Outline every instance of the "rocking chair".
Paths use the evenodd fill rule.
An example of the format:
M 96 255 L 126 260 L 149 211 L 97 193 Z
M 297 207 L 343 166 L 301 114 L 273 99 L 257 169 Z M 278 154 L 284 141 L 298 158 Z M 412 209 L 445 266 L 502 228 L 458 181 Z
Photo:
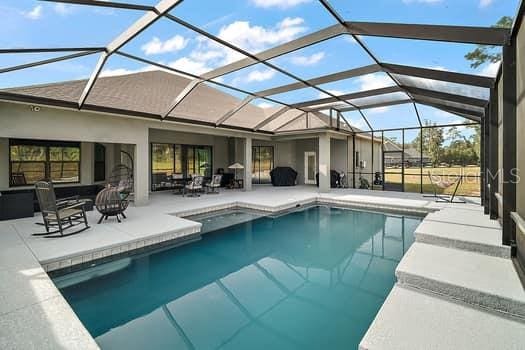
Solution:
M 459 199 L 455 200 L 456 193 L 462 181 L 462 176 L 458 175 L 453 181 L 446 181 L 441 179 L 434 176 L 428 171 L 428 175 L 433 188 L 434 194 L 432 195 L 425 195 L 422 197 L 427 197 L 436 198 L 436 202 L 457 203 L 467 203 L 463 200 Z M 445 190 L 455 184 L 454 190 L 452 194 L 449 199 L 446 195 L 438 195 L 438 188 L 442 191 Z
M 85 202 L 80 200 L 77 196 L 65 198 L 57 201 L 54 189 L 52 182 L 39 181 L 35 185 L 35 190 L 38 200 L 43 219 L 43 224 L 47 232 L 32 234 L 37 236 L 39 235 L 51 238 L 67 236 L 79 233 L 89 228 L 87 219 L 84 208 Z M 64 231 L 81 224 L 86 226 L 70 233 L 64 233 Z M 49 236 L 56 233 L 60 233 L 60 235 Z M 50 229 L 55 228 L 55 230 Z

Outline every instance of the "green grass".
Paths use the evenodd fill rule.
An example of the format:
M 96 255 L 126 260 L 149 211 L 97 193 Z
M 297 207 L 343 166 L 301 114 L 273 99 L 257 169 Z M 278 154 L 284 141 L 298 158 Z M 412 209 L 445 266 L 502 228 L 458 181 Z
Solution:
M 428 176 L 428 172 L 436 176 L 449 176 L 452 181 L 458 175 L 465 175 L 458 189 L 457 194 L 467 196 L 480 196 L 480 181 L 479 177 L 472 177 L 480 174 L 479 166 L 469 166 L 467 167 L 449 167 L 445 168 L 441 167 L 434 168 L 428 167 L 423 167 L 423 193 L 433 193 L 433 187 Z M 420 183 L 421 179 L 420 172 L 420 168 L 405 168 L 405 173 L 404 177 L 405 183 L 405 192 L 420 192 Z M 402 182 L 401 173 L 401 168 L 385 168 L 385 181 L 392 183 L 396 183 L 400 184 Z M 451 186 L 444 190 L 438 189 L 438 194 L 451 194 L 456 186 Z

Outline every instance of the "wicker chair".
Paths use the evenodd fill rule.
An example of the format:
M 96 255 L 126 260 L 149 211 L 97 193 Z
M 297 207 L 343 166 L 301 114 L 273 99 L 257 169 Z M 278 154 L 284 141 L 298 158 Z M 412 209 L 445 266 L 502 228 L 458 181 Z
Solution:
M 189 192 L 191 197 L 200 196 L 196 193 L 203 189 L 203 183 L 204 177 L 202 176 L 194 176 L 191 182 L 186 185 L 185 187 L 185 191 Z
M 222 179 L 222 175 L 221 174 L 217 174 L 212 176 L 211 182 L 205 185 L 208 194 L 217 194 L 219 193 L 218 189 L 220 188 Z
M 98 222 L 99 225 L 105 218 L 106 220 L 111 216 L 115 216 L 118 222 L 121 222 L 120 215 L 122 218 L 126 218 L 124 212 L 127 208 L 129 203 L 125 198 L 121 192 L 118 187 L 114 187 L 109 185 L 102 190 L 97 194 L 95 201 L 95 205 L 101 216 Z
M 38 200 L 43 219 L 43 223 L 47 233 L 36 233 L 33 235 L 44 235 L 48 237 L 58 237 L 67 236 L 82 232 L 90 227 L 88 223 L 84 208 L 85 202 L 79 199 L 78 196 L 64 198 L 58 201 L 56 199 L 55 193 L 52 182 L 39 181 L 35 185 L 35 190 Z M 64 231 L 68 229 L 81 224 L 86 225 L 81 229 L 65 234 Z M 55 233 L 60 233 L 60 235 L 48 236 Z M 58 228 L 52 232 L 51 228 Z

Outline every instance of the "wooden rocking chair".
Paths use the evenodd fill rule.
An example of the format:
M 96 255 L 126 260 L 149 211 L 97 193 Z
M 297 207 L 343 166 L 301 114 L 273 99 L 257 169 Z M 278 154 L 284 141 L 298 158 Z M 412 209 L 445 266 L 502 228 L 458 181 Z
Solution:
M 46 233 L 36 233 L 32 235 L 42 235 L 50 238 L 67 236 L 79 233 L 89 228 L 87 219 L 84 208 L 85 202 L 80 200 L 77 196 L 65 198 L 58 201 L 56 199 L 54 188 L 51 182 L 40 181 L 35 184 L 35 190 L 38 200 L 43 219 L 43 224 L 46 230 Z M 86 226 L 78 230 L 72 232 L 64 233 L 64 231 L 81 224 Z M 53 235 L 51 234 L 59 233 L 59 235 Z M 51 228 L 57 228 L 54 230 Z

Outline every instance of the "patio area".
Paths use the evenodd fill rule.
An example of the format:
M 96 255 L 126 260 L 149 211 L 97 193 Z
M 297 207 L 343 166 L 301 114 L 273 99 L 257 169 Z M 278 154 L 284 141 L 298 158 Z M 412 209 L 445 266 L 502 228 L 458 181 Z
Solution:
M 525 345 L 525 185 L 519 180 L 525 152 L 518 136 L 525 133 L 525 1 L 384 1 L 381 5 L 337 0 L 245 0 L 205 3 L 189 0 L 143 0 L 129 1 L 48 0 L 0 5 L 0 17 L 7 34 L 0 49 L 0 349 L 233 348 L 282 348 L 356 348 L 361 350 L 422 349 L 522 349 Z M 259 266 L 264 259 L 280 260 L 292 273 L 302 267 L 301 284 L 311 288 L 288 287 L 277 274 Z M 50 225 L 82 224 L 91 226 L 78 234 L 45 237 Z M 316 294 L 315 303 L 303 308 L 292 302 L 272 315 L 271 310 L 292 295 L 304 298 Z M 373 306 L 368 299 L 364 281 L 378 284 Z M 264 315 L 277 332 L 269 333 L 258 322 Z M 176 318 L 167 306 L 185 298 Z M 237 312 L 239 327 L 219 329 L 233 319 Z M 234 312 L 217 301 L 216 288 Z M 275 333 L 285 342 L 264 343 Z M 100 333 L 92 331 L 109 319 L 115 317 Z M 326 277 L 328 283 L 315 285 L 316 275 Z
M 149 246 L 183 244 L 200 238 L 200 224 L 183 218 L 185 216 L 234 207 L 276 212 L 308 204 L 325 204 L 353 208 L 383 210 L 427 216 L 416 231 L 416 241 L 406 254 L 397 270 L 398 282 L 362 343 L 363 350 L 380 341 L 385 327 L 395 327 L 401 335 L 408 327 L 413 330 L 431 331 L 427 323 L 415 324 L 404 319 L 410 318 L 412 307 L 421 312 L 428 312 L 437 307 L 447 309 L 451 315 L 468 315 L 453 326 L 441 312 L 432 311 L 435 323 L 431 330 L 470 329 L 450 342 L 454 345 L 463 344 L 470 339 L 472 331 L 467 321 L 474 318 L 486 320 L 486 326 L 505 330 L 504 336 L 499 337 L 480 328 L 476 333 L 477 339 L 490 339 L 491 344 L 516 344 L 525 330 L 525 323 L 517 320 L 525 316 L 525 295 L 510 259 L 510 249 L 500 244 L 501 230 L 499 224 L 485 217 L 477 199 L 470 199 L 468 204 L 437 203 L 417 194 L 349 189 L 337 189 L 321 194 L 315 186 L 280 188 L 256 185 L 252 191 L 224 190 L 219 194 L 188 198 L 165 192 L 152 194 L 150 205 L 143 207 L 130 206 L 126 212 L 128 217 L 121 224 L 112 218 L 97 226 L 98 213 L 89 211 L 90 229 L 78 235 L 55 239 L 30 236 L 39 228 L 35 223 L 40 221 L 40 217 L 7 221 L 0 223 L 0 241 L 4 281 L 1 296 L 3 308 L 0 323 L 9 322 L 10 328 L 2 331 L 17 333 L 12 327 L 27 316 L 28 307 L 42 315 L 43 330 L 28 337 L 1 336 L 2 346 L 35 344 L 44 341 L 54 344 L 62 342 L 85 349 L 96 346 L 45 272 L 58 269 L 107 261 L 111 256 L 124 257 L 126 253 Z M 405 344 L 401 337 L 388 340 L 389 346 Z M 414 339 L 414 348 L 423 345 L 419 341 L 428 343 L 428 339 L 420 337 Z M 406 304 L 405 311 L 392 313 L 391 309 Z M 493 310 L 490 314 L 474 305 Z M 498 283 L 485 283 L 497 277 Z M 10 293 L 11 288 L 17 288 L 18 294 Z M 56 329 L 46 329 L 51 322 Z M 413 305 L 409 300 L 417 300 Z
M 100 224 L 95 224 L 101 215 L 95 210 L 87 213 L 91 228 L 83 233 L 58 239 L 42 238 L 30 234 L 42 231 L 42 227 L 34 224 L 42 220 L 38 214 L 33 218 L 22 219 L 0 222 L 0 228 L 4 231 L 16 232 L 33 253 L 47 272 L 84 263 L 162 242 L 190 238 L 199 238 L 200 224 L 183 218 L 187 216 L 236 207 L 272 212 L 277 212 L 303 205 L 319 202 L 354 206 L 359 208 L 378 209 L 387 209 L 420 213 L 427 213 L 442 207 L 443 203 L 436 203 L 418 194 L 350 189 L 334 189 L 329 193 L 320 194 L 315 186 L 275 187 L 262 185 L 254 187 L 253 191 L 231 190 L 221 190 L 219 194 L 196 197 L 183 197 L 170 191 L 151 193 L 150 205 L 138 207 L 131 205 L 126 211 L 127 218 L 120 223 L 113 217 Z M 470 206 L 477 209 L 479 199 L 473 198 Z

